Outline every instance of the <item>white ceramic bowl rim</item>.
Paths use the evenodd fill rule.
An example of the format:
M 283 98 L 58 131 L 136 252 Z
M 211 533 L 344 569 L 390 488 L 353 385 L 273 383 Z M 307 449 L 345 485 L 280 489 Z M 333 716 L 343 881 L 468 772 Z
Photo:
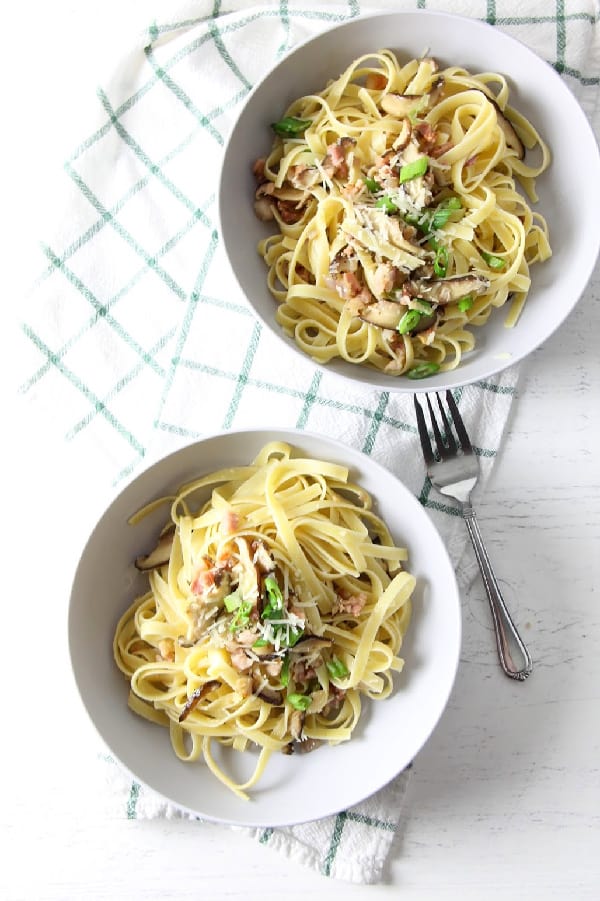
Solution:
M 354 805 L 382 787 L 411 762 L 433 731 L 447 703 L 458 665 L 461 629 L 459 596 L 453 569 L 441 539 L 424 508 L 402 483 L 374 460 L 331 439 L 303 431 L 275 429 L 221 433 L 179 449 L 145 469 L 120 492 L 100 518 L 83 551 L 74 577 L 69 610 L 69 646 L 74 677 L 85 709 L 103 741 L 132 778 L 180 808 L 207 819 L 234 824 L 278 826 L 320 818 Z M 286 441 L 304 453 L 346 464 L 357 481 L 372 494 L 396 541 L 405 541 L 409 551 L 408 569 L 417 577 L 413 617 L 403 650 L 407 666 L 395 679 L 395 692 L 383 702 L 365 702 L 360 723 L 352 740 L 332 749 L 326 745 L 309 755 L 273 755 L 251 801 L 245 803 L 218 782 L 202 763 L 186 764 L 179 761 L 172 750 L 167 730 L 146 722 L 127 708 L 128 685 L 112 658 L 112 642 L 117 620 L 137 595 L 147 588 L 131 561 L 151 547 L 166 518 L 164 507 L 135 527 L 127 526 L 127 518 L 150 500 L 175 490 L 181 483 L 225 466 L 249 463 L 268 440 Z M 223 756 L 234 778 L 246 779 L 253 767 L 254 754 L 229 752 Z
M 299 45 L 271 69 L 251 91 L 227 140 L 220 174 L 218 217 L 225 250 L 237 283 L 261 322 L 294 354 L 308 359 L 274 321 L 275 303 L 267 288 L 265 264 L 255 247 L 271 230 L 255 218 L 252 201 L 255 186 L 251 171 L 251 162 L 267 153 L 271 143 L 270 123 L 298 96 L 322 89 L 328 80 L 339 75 L 356 56 L 387 46 L 407 58 L 427 52 L 445 64 L 459 64 L 473 72 L 496 70 L 506 76 L 511 90 L 510 103 L 531 120 L 551 147 L 552 167 L 537 180 L 540 202 L 534 206 L 550 223 L 553 257 L 532 269 L 532 290 L 516 328 L 504 327 L 504 311 L 499 309 L 485 326 L 475 329 L 476 347 L 455 370 L 414 381 L 404 377 L 395 378 L 339 359 L 324 365 L 311 361 L 322 371 L 372 387 L 411 393 L 424 390 L 440 390 L 487 379 L 520 361 L 545 342 L 564 322 L 580 298 L 591 276 L 600 248 L 600 230 L 597 226 L 597 206 L 588 186 L 600 183 L 600 156 L 595 136 L 581 107 L 560 74 L 520 41 L 488 23 L 450 13 L 425 10 L 410 12 L 380 12 L 356 18 L 330 28 Z

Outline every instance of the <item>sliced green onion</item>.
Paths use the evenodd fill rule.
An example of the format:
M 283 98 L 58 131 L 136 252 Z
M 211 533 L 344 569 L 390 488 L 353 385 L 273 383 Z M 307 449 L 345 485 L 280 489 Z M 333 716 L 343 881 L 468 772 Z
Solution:
M 225 608 L 228 612 L 232 612 L 238 608 L 242 602 L 242 598 L 238 591 L 235 591 L 224 598 L 224 604 Z
M 266 591 L 268 602 L 262 613 L 263 619 L 271 617 L 275 613 L 279 613 L 283 608 L 283 596 L 277 580 L 274 576 L 267 576 L 264 581 L 264 586 Z
M 285 687 L 289 684 L 290 656 L 286 654 L 283 663 L 280 675 L 280 681 L 282 686 Z
M 264 647 L 270 644 L 270 642 L 266 640 L 263 636 L 253 643 L 252 647 L 256 648 L 263 647 Z
M 375 207 L 384 209 L 386 213 L 394 213 L 398 211 L 398 207 L 394 204 L 390 197 L 386 195 L 381 198 L 376 202 Z
M 289 637 L 286 643 L 287 647 L 294 647 L 303 635 L 305 630 L 292 626 L 289 630 Z
M 338 679 L 343 678 L 349 675 L 349 671 L 344 663 L 335 656 L 333 656 L 330 660 L 326 661 L 326 666 L 329 673 L 332 678 L 336 678 Z
M 457 304 L 458 308 L 461 312 L 466 312 L 472 307 L 474 303 L 474 299 L 473 295 L 467 295 L 460 299 Z
M 433 305 L 429 302 L 424 300 L 421 298 L 415 298 L 414 303 L 418 304 L 417 311 L 425 315 L 431 315 L 434 311 Z
M 297 710 L 306 711 L 310 705 L 312 700 L 311 696 L 297 693 L 292 693 L 287 695 L 287 700 L 289 704 Z
M 305 120 L 294 117 L 285 117 L 277 122 L 271 124 L 271 127 L 276 134 L 283 136 L 299 136 L 303 134 L 306 129 L 312 122 L 312 120 Z
M 401 166 L 399 175 L 400 183 L 404 183 L 417 177 L 424 175 L 427 171 L 429 162 L 427 156 L 422 156 L 415 160 L 402 166 Z
M 439 277 L 446 277 L 449 259 L 448 251 L 446 247 L 439 245 L 436 250 L 436 256 L 433 265 L 435 275 Z
M 433 213 L 430 224 L 430 228 L 434 231 L 442 228 L 446 224 L 450 217 L 451 213 L 462 208 L 461 200 L 455 196 L 453 196 L 441 202 Z
M 409 309 L 401 318 L 398 324 L 397 329 L 400 334 L 405 334 L 414 329 L 419 322 L 422 314 L 417 310 Z
M 409 370 L 407 373 L 408 378 L 417 379 L 425 378 L 438 372 L 440 368 L 439 364 L 433 362 L 425 363 L 418 364 Z
M 504 268 L 506 264 L 505 260 L 495 255 L 482 251 L 480 251 L 481 256 L 489 266 L 493 269 L 500 269 Z
M 369 191 L 373 193 L 383 190 L 382 186 L 374 179 L 369 177 L 364 178 L 364 182 Z
M 253 606 L 252 601 L 242 601 L 236 610 L 229 627 L 229 631 L 232 632 L 236 631 L 248 625 L 250 621 L 250 616 Z

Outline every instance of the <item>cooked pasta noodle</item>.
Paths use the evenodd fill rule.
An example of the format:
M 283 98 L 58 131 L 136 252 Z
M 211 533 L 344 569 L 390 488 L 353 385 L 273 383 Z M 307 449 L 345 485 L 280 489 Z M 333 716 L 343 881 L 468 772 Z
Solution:
M 358 58 L 319 94 L 305 96 L 292 103 L 282 120 L 272 125 L 277 135 L 268 156 L 255 162 L 257 217 L 275 224 L 278 231 L 260 242 L 258 249 L 268 268 L 268 286 L 278 305 L 275 318 L 301 349 L 322 364 L 337 357 L 390 373 L 417 378 L 456 367 L 476 343 L 470 326 L 483 326 L 494 308 L 509 304 L 505 325 L 515 325 L 530 287 L 530 266 L 551 256 L 546 221 L 528 205 L 537 200 L 535 180 L 550 164 L 549 150 L 530 122 L 508 105 L 509 87 L 500 73 L 472 74 L 456 66 L 441 70 L 432 58 L 413 59 L 402 65 L 389 49 Z M 537 162 L 525 163 L 525 154 L 536 150 Z
M 399 652 L 410 618 L 414 577 L 402 568 L 408 551 L 396 546 L 386 526 L 373 509 L 370 494 L 349 481 L 346 467 L 297 455 L 288 444 L 273 442 L 265 445 L 251 465 L 218 471 L 184 486 L 169 500 L 171 515 L 152 554 L 137 559 L 136 566 L 148 572 L 149 588 L 123 615 L 116 629 L 113 649 L 116 663 L 130 682 L 130 706 L 135 713 L 169 728 L 173 750 L 183 761 L 204 760 L 214 775 L 243 799 L 259 779 L 273 751 L 301 752 L 324 742 L 336 744 L 350 739 L 360 717 L 362 697 L 384 700 L 393 689 L 393 674 L 404 667 Z M 240 751 L 255 745 L 260 749 L 254 772 L 245 784 L 236 784 L 213 757 L 212 740 Z M 134 523 L 156 507 L 156 501 L 132 518 Z

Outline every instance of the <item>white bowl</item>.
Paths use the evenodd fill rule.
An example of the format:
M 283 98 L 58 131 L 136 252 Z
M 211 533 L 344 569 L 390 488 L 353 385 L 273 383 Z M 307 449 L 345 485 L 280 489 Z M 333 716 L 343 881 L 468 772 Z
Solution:
M 140 474 L 117 496 L 98 522 L 85 547 L 74 578 L 69 610 L 69 644 L 73 671 L 82 701 L 97 731 L 114 756 L 140 782 L 173 803 L 204 818 L 227 823 L 274 826 L 302 822 L 338 812 L 372 794 L 408 765 L 426 742 L 445 708 L 458 665 L 461 628 L 459 598 L 453 569 L 441 539 L 418 501 L 393 475 L 370 458 L 335 441 L 302 431 L 229 431 L 175 451 Z M 112 645 L 116 622 L 137 595 L 146 589 L 146 582 L 132 564 L 136 556 L 148 550 L 165 521 L 165 507 L 132 528 L 127 518 L 150 500 L 173 491 L 183 482 L 226 466 L 250 463 L 268 440 L 282 440 L 311 456 L 348 465 L 352 478 L 371 493 L 396 542 L 409 549 L 407 569 L 417 578 L 411 623 L 401 652 L 406 661 L 403 673 L 395 678 L 394 693 L 384 701 L 364 704 L 363 716 L 351 740 L 336 747 L 324 746 L 307 755 L 273 755 L 250 800 L 244 802 L 218 781 L 203 763 L 182 763 L 173 753 L 167 729 L 147 722 L 127 708 L 128 684 L 113 660 Z M 226 756 L 235 778 L 249 775 L 255 762 L 255 752 L 229 752 Z
M 372 387 L 409 392 L 449 388 L 485 379 L 526 357 L 560 327 L 580 297 L 591 275 L 600 245 L 596 196 L 592 187 L 600 182 L 600 158 L 596 141 L 584 113 L 560 76 L 530 49 L 493 27 L 475 20 L 437 12 L 376 13 L 334 27 L 300 45 L 275 66 L 251 92 L 233 128 L 225 149 L 219 187 L 219 213 L 221 234 L 234 276 L 258 318 L 294 353 L 308 359 L 275 321 L 276 304 L 266 285 L 267 268 L 257 250 L 258 241 L 273 232 L 273 223 L 261 223 L 255 216 L 252 203 L 256 186 L 250 169 L 254 160 L 268 153 L 273 139 L 269 124 L 282 115 L 291 102 L 306 94 L 322 91 L 329 79 L 337 77 L 357 56 L 387 47 L 406 60 L 428 53 L 444 65 L 458 65 L 472 72 L 498 71 L 508 79 L 511 105 L 530 119 L 550 147 L 553 159 L 549 170 L 536 180 L 540 201 L 532 207 L 544 215 L 549 224 L 553 255 L 550 260 L 532 267 L 532 285 L 520 320 L 512 330 L 503 324 L 507 310 L 498 309 L 486 326 L 473 329 L 477 344 L 454 371 L 440 372 L 421 382 L 389 375 L 338 359 L 326 364 L 313 363 L 321 369 Z

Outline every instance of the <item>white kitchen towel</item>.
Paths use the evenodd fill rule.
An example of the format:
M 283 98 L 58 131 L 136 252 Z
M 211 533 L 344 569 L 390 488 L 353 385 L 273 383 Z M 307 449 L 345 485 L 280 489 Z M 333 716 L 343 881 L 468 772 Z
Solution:
M 403 480 L 426 507 L 444 539 L 463 587 L 477 569 L 456 505 L 436 494 L 424 473 L 411 399 L 401 394 L 347 386 L 303 360 L 282 358 L 280 344 L 257 322 L 230 275 L 216 227 L 216 186 L 224 140 L 252 85 L 291 47 L 329 25 L 377 10 L 441 9 L 485 20 L 526 43 L 556 66 L 591 117 L 597 116 L 600 46 L 597 3 L 592 0 L 536 0 L 525 5 L 513 0 L 468 0 L 326 4 L 293 0 L 265 3 L 191 1 L 176 8 L 165 2 L 163 16 L 150 23 L 89 100 L 97 105 L 97 129 L 84 135 L 65 164 L 53 232 L 45 237 L 39 279 L 22 307 L 21 394 L 25 415 L 35 418 L 40 435 L 61 436 L 72 472 L 85 471 L 88 508 L 101 510 L 121 484 L 157 456 L 211 432 L 252 427 L 296 427 L 333 436 L 377 459 Z M 390 785 L 358 806 L 321 821 L 291 828 L 247 830 L 258 840 L 332 877 L 359 882 L 377 882 L 399 821 L 407 776 L 404 772 Z M 494 378 L 456 391 L 456 397 L 482 466 L 481 493 L 491 472 L 515 394 L 518 366 Z M 130 817 L 185 816 L 124 774 L 116 763 L 104 764 L 116 804 Z M 63 540 L 80 544 L 76 526 Z

